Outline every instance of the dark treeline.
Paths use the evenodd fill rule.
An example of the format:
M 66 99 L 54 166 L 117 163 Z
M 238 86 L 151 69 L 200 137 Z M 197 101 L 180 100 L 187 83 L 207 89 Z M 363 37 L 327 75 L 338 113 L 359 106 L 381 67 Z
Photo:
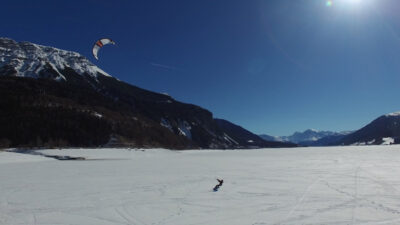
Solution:
M 293 145 L 264 141 L 248 131 L 232 124 L 228 126 L 219 124 L 213 117 L 212 113 L 198 106 L 179 102 L 169 96 L 145 90 L 120 81 L 114 78 L 100 75 L 96 77 L 81 75 L 67 68 L 62 72 L 66 80 L 56 81 L 49 74 L 55 74 L 49 69 L 45 78 L 31 78 L 0 75 L 0 148 L 13 147 L 95 147 L 109 146 L 120 147 L 126 146 L 135 147 L 159 147 L 175 149 L 204 148 L 238 148 L 261 147 L 288 147 Z M 225 134 L 232 136 L 236 141 L 228 139 Z M 191 130 L 187 133 L 183 133 L 182 129 Z
M 69 146 L 92 147 L 103 146 L 115 137 L 118 145 L 126 145 L 138 147 L 144 147 L 148 146 L 157 147 L 183 148 L 189 145 L 187 140 L 174 134 L 150 119 L 144 117 L 138 113 L 129 105 L 106 96 L 91 88 L 64 82 L 59 82 L 48 79 L 37 79 L 0 76 L 0 147 L 65 147 Z

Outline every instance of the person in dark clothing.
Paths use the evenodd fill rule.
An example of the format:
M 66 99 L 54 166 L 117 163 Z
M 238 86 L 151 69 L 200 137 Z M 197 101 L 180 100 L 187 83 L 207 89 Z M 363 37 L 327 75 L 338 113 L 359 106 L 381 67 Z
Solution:
M 216 185 L 213 189 L 214 192 L 218 191 L 219 189 L 222 185 L 224 181 L 222 180 L 224 179 L 218 179 L 216 180 L 220 183 Z

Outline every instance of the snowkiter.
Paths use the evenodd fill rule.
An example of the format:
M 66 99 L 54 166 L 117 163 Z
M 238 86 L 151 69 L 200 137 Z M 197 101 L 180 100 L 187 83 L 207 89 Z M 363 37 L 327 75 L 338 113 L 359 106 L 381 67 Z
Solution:
M 214 192 L 218 191 L 220 187 L 221 187 L 223 183 L 223 179 L 218 179 L 216 180 L 220 183 L 216 185 L 213 189 Z

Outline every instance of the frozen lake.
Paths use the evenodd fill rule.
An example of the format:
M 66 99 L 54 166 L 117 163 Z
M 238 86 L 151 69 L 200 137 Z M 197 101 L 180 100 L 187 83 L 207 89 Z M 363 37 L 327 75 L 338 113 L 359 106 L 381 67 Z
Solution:
M 91 160 L 77 161 L 61 161 L 36 155 L 27 155 L 0 151 L 0 225 L 32 225 L 36 224 L 51 225 L 108 225 L 112 224 L 141 225 L 276 225 L 280 224 L 307 225 L 347 225 L 400 224 L 400 146 L 387 146 L 310 148 L 217 151 L 205 150 L 200 151 L 136 150 L 121 149 L 67 150 L 43 150 L 42 153 L 52 155 L 82 156 Z M 224 178 L 224 183 L 218 192 L 212 192 L 212 188 L 217 184 L 216 178 Z

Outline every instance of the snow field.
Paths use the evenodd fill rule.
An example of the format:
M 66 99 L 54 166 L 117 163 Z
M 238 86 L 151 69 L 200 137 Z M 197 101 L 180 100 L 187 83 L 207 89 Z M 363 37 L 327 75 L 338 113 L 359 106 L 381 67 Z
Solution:
M 90 224 L 187 225 L 216 224 L 250 225 L 317 224 L 321 225 L 384 224 L 400 224 L 400 146 L 363 146 L 339 147 L 216 151 L 212 150 L 187 151 L 110 149 L 91 149 L 41 150 L 42 154 L 55 155 L 82 156 L 88 159 L 83 161 L 60 161 L 36 155 L 27 155 L 0 151 L 0 224 L 10 225 L 37 224 L 49 225 L 60 224 L 64 225 Z M 217 184 L 216 178 L 224 178 L 224 183 L 218 192 L 212 192 L 212 188 Z

